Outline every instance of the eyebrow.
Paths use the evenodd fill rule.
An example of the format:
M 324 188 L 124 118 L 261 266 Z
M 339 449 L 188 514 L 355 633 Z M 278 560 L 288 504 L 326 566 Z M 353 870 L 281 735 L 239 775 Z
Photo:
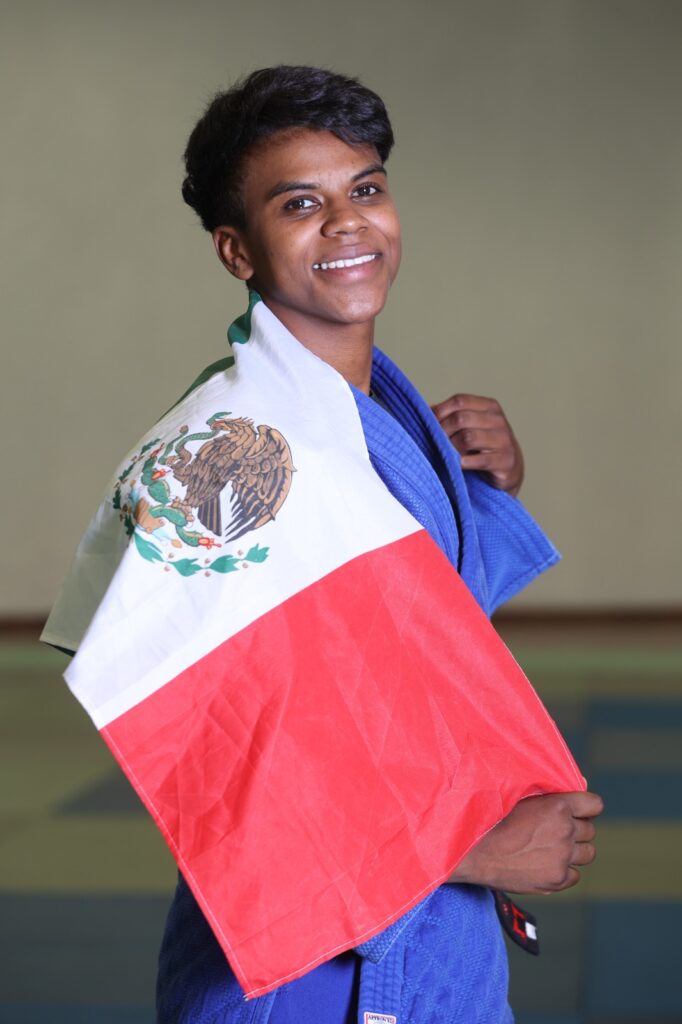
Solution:
M 321 188 L 320 183 L 315 183 L 295 181 L 283 181 L 274 186 L 267 194 L 266 199 L 268 201 L 273 199 L 282 194 L 293 191 L 304 190 L 316 190 Z M 387 172 L 381 163 L 375 163 L 352 176 L 351 182 L 355 182 L 370 175 L 379 173 L 385 176 Z

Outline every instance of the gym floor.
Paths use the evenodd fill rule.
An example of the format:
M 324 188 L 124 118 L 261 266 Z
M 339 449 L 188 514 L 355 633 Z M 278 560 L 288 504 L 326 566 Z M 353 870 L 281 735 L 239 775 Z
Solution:
M 500 630 L 558 722 L 593 789 L 603 795 L 607 808 L 599 829 L 599 857 L 577 889 L 547 899 L 518 901 L 537 916 L 542 950 L 538 959 L 511 947 L 512 1003 L 518 1024 L 672 1024 L 682 1020 L 682 637 L 670 626 L 596 630 L 593 626 L 537 629 L 508 626 Z M 176 873 L 169 852 L 91 725 L 59 678 L 66 658 L 39 645 L 30 635 L 0 639 L 0 755 L 4 782 L 0 798 L 0 1020 L 6 1024 L 149 1024 L 152 1020 L 156 953 Z

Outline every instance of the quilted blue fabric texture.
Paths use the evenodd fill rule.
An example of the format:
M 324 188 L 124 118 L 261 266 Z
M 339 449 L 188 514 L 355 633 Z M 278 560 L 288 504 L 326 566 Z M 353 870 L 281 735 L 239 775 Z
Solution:
M 363 1022 L 365 1012 L 395 1016 L 397 1024 L 508 1024 L 513 1020 L 507 1000 L 508 976 L 506 950 L 492 902 L 492 894 L 480 887 L 442 886 L 423 908 L 419 916 L 379 963 L 363 962 L 361 974 L 358 1021 Z

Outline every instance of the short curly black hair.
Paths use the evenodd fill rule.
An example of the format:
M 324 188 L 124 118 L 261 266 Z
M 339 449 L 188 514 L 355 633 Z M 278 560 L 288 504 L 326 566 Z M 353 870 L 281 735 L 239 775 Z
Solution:
M 216 94 L 191 134 L 184 155 L 186 174 L 182 187 L 183 198 L 198 214 L 205 229 L 210 232 L 219 225 L 246 226 L 241 190 L 241 175 L 244 157 L 257 141 L 283 130 L 298 127 L 330 132 L 349 144 L 369 144 L 375 147 L 382 162 L 387 161 L 395 137 L 382 99 L 355 79 L 317 67 L 280 65 L 255 71 L 226 91 Z

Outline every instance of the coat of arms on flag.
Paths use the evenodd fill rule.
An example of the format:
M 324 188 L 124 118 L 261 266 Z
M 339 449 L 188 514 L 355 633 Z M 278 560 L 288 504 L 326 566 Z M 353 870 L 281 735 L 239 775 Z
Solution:
M 228 573 L 265 560 L 269 550 L 256 544 L 245 550 L 235 549 L 234 553 L 222 552 L 212 557 L 205 553 L 223 547 L 275 519 L 289 492 L 294 469 L 290 448 L 282 434 L 268 424 L 256 426 L 246 417 L 230 418 L 228 412 L 217 412 L 205 420 L 208 430 L 191 432 L 186 424 L 181 426 L 177 436 L 163 444 L 160 437 L 148 441 L 133 456 L 117 478 L 112 500 L 128 536 L 132 538 L 139 554 L 149 562 L 162 562 L 184 576 L 211 572 Z M 192 550 L 202 549 L 203 558 L 194 557 Z M 178 483 L 186 488 L 183 496 L 178 492 Z

